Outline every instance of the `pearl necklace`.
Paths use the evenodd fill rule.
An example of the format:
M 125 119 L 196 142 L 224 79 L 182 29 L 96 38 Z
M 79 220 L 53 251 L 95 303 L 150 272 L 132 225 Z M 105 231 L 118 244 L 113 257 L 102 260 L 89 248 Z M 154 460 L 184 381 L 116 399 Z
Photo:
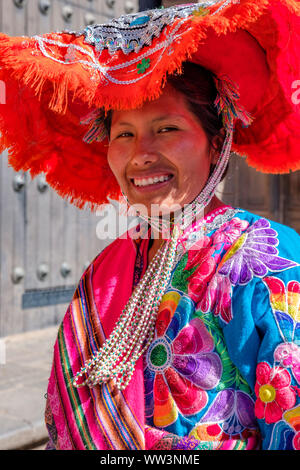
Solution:
M 171 237 L 156 254 L 143 277 L 135 289 L 111 334 L 97 353 L 85 363 L 80 372 L 76 374 L 73 384 L 77 388 L 87 385 L 91 387 L 112 380 L 119 390 L 126 388 L 132 376 L 137 360 L 149 346 L 153 339 L 156 318 L 161 300 L 170 278 L 173 267 L 178 239 L 181 233 L 180 229 L 175 226 Z M 88 376 L 80 385 L 78 380 L 84 374 Z

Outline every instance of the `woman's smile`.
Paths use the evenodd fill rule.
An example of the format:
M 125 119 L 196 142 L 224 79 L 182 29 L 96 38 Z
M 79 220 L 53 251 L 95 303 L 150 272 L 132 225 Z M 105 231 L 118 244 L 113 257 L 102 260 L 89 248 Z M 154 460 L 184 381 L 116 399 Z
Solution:
M 156 191 L 170 184 L 172 179 L 173 179 L 173 175 L 171 174 L 154 174 L 156 175 L 136 177 L 130 179 L 134 187 L 137 191 L 141 191 L 145 192 L 150 191 Z

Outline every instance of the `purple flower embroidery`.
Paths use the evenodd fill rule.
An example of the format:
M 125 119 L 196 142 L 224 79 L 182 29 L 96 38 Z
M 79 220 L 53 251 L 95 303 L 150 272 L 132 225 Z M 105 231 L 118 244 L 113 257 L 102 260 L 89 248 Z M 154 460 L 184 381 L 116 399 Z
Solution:
M 232 246 L 230 250 L 227 252 L 219 266 L 218 273 L 228 277 L 232 285 L 244 285 L 250 282 L 253 278 L 253 276 L 262 277 L 266 276 L 269 270 L 276 272 L 296 266 L 296 263 L 284 258 L 278 257 L 278 249 L 275 247 L 278 245 L 277 232 L 270 227 L 270 223 L 265 219 L 259 219 L 245 231 Z
M 201 432 L 202 425 L 217 423 L 221 430 L 230 436 L 237 435 L 242 435 L 244 430 L 254 430 L 257 428 L 257 424 L 254 411 L 254 403 L 251 397 L 244 392 L 240 390 L 227 389 L 222 391 L 218 394 L 205 414 L 201 419 L 192 432 L 191 435 L 197 437 L 197 433 Z
M 170 290 L 163 296 L 156 322 L 155 338 L 149 347 L 145 359 L 145 367 L 144 371 L 146 402 L 146 418 L 152 418 L 156 426 L 163 428 L 177 421 L 179 414 L 190 417 L 197 414 L 207 405 L 208 399 L 207 390 L 211 390 L 217 386 L 222 375 L 223 366 L 220 357 L 214 350 L 215 346 L 213 338 L 200 318 L 193 318 L 188 322 L 189 315 L 194 309 L 193 303 L 188 297 L 182 296 L 175 291 Z

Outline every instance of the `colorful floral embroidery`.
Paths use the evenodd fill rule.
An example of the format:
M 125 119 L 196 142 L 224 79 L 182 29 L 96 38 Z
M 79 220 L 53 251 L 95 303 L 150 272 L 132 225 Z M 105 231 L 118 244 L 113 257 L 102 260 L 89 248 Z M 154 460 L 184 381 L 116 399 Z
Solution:
M 291 280 L 285 285 L 282 279 L 270 276 L 262 279 L 268 289 L 271 308 L 280 334 L 283 342 L 277 345 L 273 354 L 274 362 L 273 369 L 266 363 L 260 363 L 258 367 L 256 391 L 258 398 L 255 406 L 257 417 L 265 417 L 266 423 L 277 423 L 272 433 L 269 448 L 278 448 L 282 447 L 295 449 L 299 448 L 300 424 L 300 407 L 295 407 L 297 387 L 291 386 L 291 377 L 287 367 L 291 370 L 295 379 L 299 384 L 300 372 L 300 350 L 299 346 L 300 332 L 299 324 L 300 310 L 300 282 Z M 285 443 L 282 442 L 283 436 Z
M 185 270 L 195 269 L 189 278 L 188 293 L 197 304 L 197 308 L 204 312 L 213 311 L 215 315 L 220 317 L 225 323 L 229 323 L 232 318 L 231 300 L 232 294 L 232 287 L 236 285 L 246 285 L 252 280 L 254 276 L 261 277 L 265 276 L 269 269 L 276 272 L 296 266 L 294 262 L 278 256 L 278 246 L 277 232 L 270 227 L 270 222 L 264 219 L 259 219 L 249 227 L 249 222 L 235 218 L 225 224 L 210 237 L 206 236 L 198 241 L 189 253 Z M 226 255 L 222 256 L 227 249 Z
M 274 277 L 265 277 L 264 282 L 268 287 L 270 298 L 270 303 L 279 331 L 284 342 L 279 344 L 274 351 L 274 361 L 284 367 L 290 368 L 297 382 L 300 383 L 300 299 L 300 283 L 294 280 L 289 281 L 286 286 L 281 279 Z
M 210 295 L 216 301 L 217 297 L 217 293 L 212 291 L 207 292 L 207 286 L 215 274 L 223 252 L 229 248 L 240 235 L 243 230 L 248 227 L 249 222 L 234 218 L 227 222 L 210 237 L 204 236 L 194 244 L 188 253 L 188 258 L 185 270 L 189 270 L 196 267 L 189 279 L 188 292 L 189 296 L 197 303 L 202 300 L 203 304 L 200 304 L 200 309 L 206 302 L 211 305 Z
M 163 299 L 157 321 L 155 338 L 148 350 L 145 360 L 146 414 L 148 423 L 181 436 L 188 436 L 199 441 L 201 446 L 219 449 L 221 445 L 258 446 L 260 440 L 257 419 L 265 421 L 259 423 L 263 430 L 265 448 L 277 449 L 281 448 L 296 449 L 300 447 L 300 407 L 295 405 L 300 389 L 294 383 L 300 379 L 299 356 L 300 285 L 299 281 L 291 281 L 286 284 L 280 279 L 268 275 L 269 271 L 278 272 L 297 266 L 294 262 L 278 256 L 278 235 L 267 220 L 260 219 L 250 226 L 248 222 L 235 217 L 210 236 L 203 236 L 194 243 L 178 263 L 172 278 L 170 287 Z M 232 296 L 235 286 L 245 286 L 255 277 L 262 278 L 270 293 L 270 303 L 282 342 L 274 334 L 274 349 L 268 351 L 274 354 L 274 363 L 260 362 L 257 367 L 254 394 L 236 366 L 232 362 L 224 336 L 223 324 L 228 324 L 232 318 Z M 231 326 L 235 328 L 237 324 L 233 323 L 226 330 L 229 334 Z M 247 379 L 247 370 L 241 369 Z M 258 356 L 254 352 L 253 359 Z
M 251 389 L 237 368 L 233 363 L 230 358 L 227 348 L 223 333 L 223 330 L 217 317 L 211 312 L 205 314 L 198 310 L 195 313 L 203 322 L 209 333 L 214 338 L 215 346 L 215 351 L 219 356 L 223 365 L 222 375 L 218 384 L 214 390 L 217 392 L 234 387 L 242 391 L 251 396 Z
M 278 256 L 278 249 L 275 247 L 278 245 L 277 232 L 270 227 L 270 222 L 265 219 L 258 219 L 254 224 L 249 227 L 233 245 L 223 258 L 218 268 L 218 272 L 223 275 L 228 276 L 232 285 L 247 285 L 253 278 L 253 276 L 260 277 L 265 277 L 269 270 L 276 272 L 298 265 L 296 263 Z
M 239 390 L 227 389 L 220 392 L 214 400 L 209 408 L 200 421 L 191 432 L 190 435 L 201 440 L 222 440 L 234 437 L 245 438 L 249 435 L 249 431 L 257 429 L 257 425 L 254 410 L 254 403 L 249 395 Z
M 242 220 L 238 218 L 234 218 L 224 224 L 214 233 L 213 237 L 214 243 L 224 244 L 225 250 L 236 241 L 235 240 L 241 235 L 241 232 L 245 230 L 249 226 L 249 222 L 245 220 Z
M 267 449 L 276 450 L 280 449 L 289 450 L 300 450 L 300 406 L 299 404 L 293 408 L 283 412 L 282 419 L 277 422 L 274 426 L 271 433 L 270 438 L 266 447 Z
M 157 318 L 155 339 L 149 347 L 146 357 L 146 365 L 144 373 L 147 409 L 146 413 L 147 417 L 153 417 L 154 426 L 163 427 L 169 426 L 177 420 L 179 413 L 185 416 L 191 416 L 197 414 L 207 405 L 208 398 L 206 391 L 214 388 L 219 382 L 222 372 L 222 364 L 218 355 L 214 351 L 214 343 L 213 339 L 200 318 L 189 319 L 194 310 L 193 302 L 187 297 L 181 296 L 178 292 L 170 291 L 164 295 Z
M 216 249 L 211 239 L 205 236 L 196 243 L 193 247 L 193 249 L 188 252 L 188 258 L 185 270 L 189 270 L 192 268 L 197 267 L 193 273 L 188 279 L 188 295 L 197 303 L 205 294 L 207 283 L 209 282 L 216 270 L 218 258 L 216 260 Z
M 291 386 L 291 377 L 288 371 L 280 367 L 271 368 L 266 362 L 262 362 L 257 365 L 256 376 L 257 378 L 255 386 L 255 391 L 257 398 L 255 405 L 255 413 L 258 419 L 265 419 L 267 424 L 278 422 L 282 417 L 283 411 L 290 409 L 295 405 L 296 399 L 296 394 L 294 390 Z
M 229 323 L 232 318 L 231 303 L 232 291 L 232 287 L 230 282 L 228 278 L 217 273 L 213 277 L 207 287 L 207 289 L 201 300 L 197 303 L 197 308 L 206 313 L 213 311 L 214 315 L 220 317 L 225 323 Z
M 300 450 L 300 405 L 299 405 L 294 408 L 287 411 L 283 414 L 283 418 L 286 423 L 295 431 L 295 436 L 294 436 L 292 441 L 293 447 L 295 450 Z

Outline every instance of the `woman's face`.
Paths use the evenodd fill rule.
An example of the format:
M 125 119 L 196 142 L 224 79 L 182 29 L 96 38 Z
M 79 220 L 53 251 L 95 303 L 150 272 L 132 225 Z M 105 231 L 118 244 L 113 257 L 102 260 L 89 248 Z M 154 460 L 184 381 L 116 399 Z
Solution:
M 148 102 L 138 109 L 126 111 L 114 111 L 112 117 L 110 140 L 108 152 L 108 162 L 123 192 L 127 197 L 131 205 L 136 204 L 145 206 L 143 213 L 150 215 L 151 207 L 159 205 L 162 212 L 170 212 L 191 202 L 200 192 L 208 178 L 211 163 L 215 163 L 210 150 L 208 140 L 199 120 L 189 109 L 184 95 L 167 85 L 164 92 L 157 100 Z

